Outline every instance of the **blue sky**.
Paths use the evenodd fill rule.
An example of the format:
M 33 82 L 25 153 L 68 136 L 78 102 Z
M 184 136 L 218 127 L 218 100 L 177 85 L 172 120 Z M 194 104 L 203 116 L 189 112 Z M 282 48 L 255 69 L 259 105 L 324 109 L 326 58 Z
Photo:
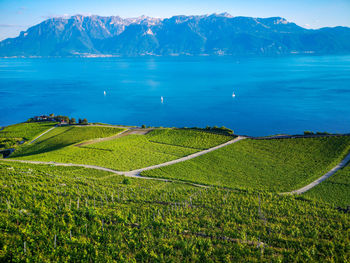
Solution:
M 16 36 L 22 31 L 48 18 L 57 16 L 81 14 L 93 14 L 107 16 L 114 15 L 118 15 L 122 17 L 136 17 L 141 15 L 145 15 L 155 17 L 169 17 L 180 14 L 189 15 L 197 15 L 227 12 L 235 16 L 269 17 L 274 16 L 280 16 L 301 26 L 311 28 L 318 28 L 328 26 L 346 26 L 350 27 L 350 0 L 210 0 L 147 0 L 100 0 L 96 1 L 84 0 L 62 0 L 58 1 L 50 0 L 0 0 L 0 40 L 10 37 Z

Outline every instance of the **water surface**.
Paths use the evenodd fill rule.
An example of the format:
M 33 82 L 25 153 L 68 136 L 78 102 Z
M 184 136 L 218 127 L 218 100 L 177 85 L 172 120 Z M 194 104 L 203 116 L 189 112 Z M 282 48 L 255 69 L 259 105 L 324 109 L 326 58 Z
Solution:
M 62 58 L 40 59 L 0 59 L 0 125 L 7 125 L 23 121 L 32 116 L 52 113 L 87 119 L 93 122 L 102 122 L 114 124 L 188 127 L 213 125 L 231 127 L 237 134 L 262 135 L 285 133 L 301 133 L 306 130 L 346 133 L 350 132 L 350 56 L 293 56 L 278 58 L 189 57 L 159 58 Z M 161 104 L 161 95 L 165 100 Z M 237 97 L 232 97 L 233 91 Z

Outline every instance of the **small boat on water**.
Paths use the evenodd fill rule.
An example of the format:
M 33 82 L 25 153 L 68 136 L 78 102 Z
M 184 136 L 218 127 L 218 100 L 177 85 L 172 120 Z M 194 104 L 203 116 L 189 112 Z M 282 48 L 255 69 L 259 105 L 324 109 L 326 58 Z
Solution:
M 161 98 L 161 103 L 163 103 L 164 99 L 162 95 Z
M 106 96 L 106 91 L 104 91 L 104 96 Z
M 236 96 L 234 92 L 233 91 L 232 96 L 234 98 Z

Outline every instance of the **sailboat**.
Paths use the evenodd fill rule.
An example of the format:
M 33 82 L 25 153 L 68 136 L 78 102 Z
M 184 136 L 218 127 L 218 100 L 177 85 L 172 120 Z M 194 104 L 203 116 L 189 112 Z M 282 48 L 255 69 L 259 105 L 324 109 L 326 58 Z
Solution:
M 104 96 L 106 96 L 106 91 L 104 91 Z
M 162 95 L 161 98 L 161 103 L 163 103 L 164 99 Z
M 233 91 L 232 96 L 234 98 L 236 96 L 234 92 Z

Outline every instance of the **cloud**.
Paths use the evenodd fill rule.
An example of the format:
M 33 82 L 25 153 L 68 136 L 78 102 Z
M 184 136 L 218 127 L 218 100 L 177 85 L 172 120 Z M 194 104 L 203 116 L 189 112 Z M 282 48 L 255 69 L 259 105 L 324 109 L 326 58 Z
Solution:
M 7 24 L 0 24 L 0 28 L 16 28 L 27 27 L 25 25 L 21 25 Z
M 16 12 L 16 14 L 21 14 L 28 9 L 26 8 L 28 7 L 22 7 L 24 6 L 20 7 L 19 7 Z
M 45 19 L 60 18 L 68 18 L 72 16 L 68 14 L 48 14 L 50 15 L 41 16 L 41 18 Z

